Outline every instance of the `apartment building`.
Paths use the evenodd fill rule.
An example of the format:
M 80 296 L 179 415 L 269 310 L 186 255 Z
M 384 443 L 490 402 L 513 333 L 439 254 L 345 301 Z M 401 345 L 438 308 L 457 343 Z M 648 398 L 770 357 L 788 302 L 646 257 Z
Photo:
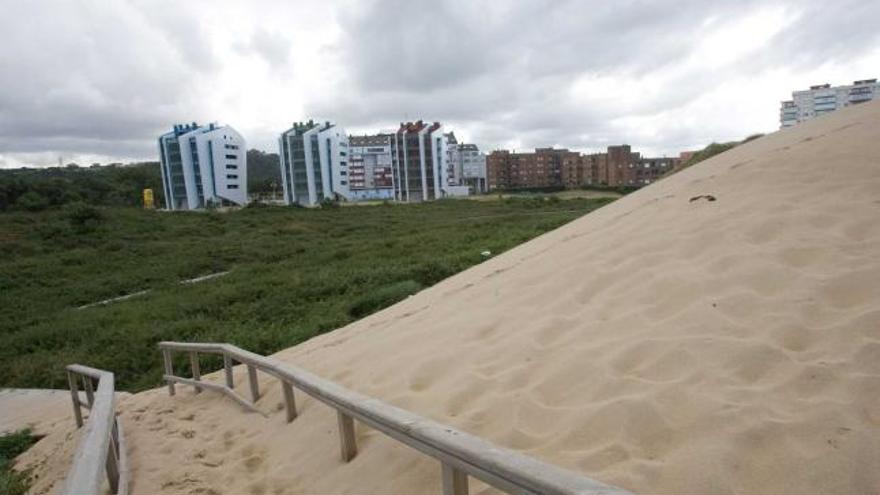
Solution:
M 311 206 L 318 204 L 325 199 L 340 200 L 350 199 L 348 150 L 349 148 L 348 137 L 342 128 L 329 122 L 319 123 L 310 120 L 306 122 L 297 122 L 279 137 L 279 150 L 284 199 L 286 204 L 297 204 Z
M 793 91 L 791 100 L 782 101 L 780 109 L 780 127 L 785 128 L 844 107 L 872 100 L 880 93 L 880 85 L 876 79 L 871 79 L 854 81 L 853 85 L 845 85 L 833 87 L 828 84 L 810 86 L 809 90 Z
M 570 181 L 570 168 L 579 155 L 566 149 L 538 148 L 534 152 L 520 153 L 512 153 L 506 150 L 493 151 L 486 158 L 487 179 L 488 189 L 549 188 L 563 186 L 564 181 Z
M 375 134 L 377 135 L 349 136 L 349 186 L 351 200 L 379 200 L 394 199 L 394 184 L 392 144 L 394 134 Z
M 651 183 L 673 169 L 677 160 L 673 158 L 644 158 L 638 153 L 632 151 L 629 145 L 608 146 L 605 153 L 582 154 L 564 149 L 542 148 L 536 149 L 534 153 L 514 153 L 504 150 L 494 151 L 487 156 L 488 189 L 549 188 L 561 187 L 574 188 L 594 185 L 640 187 Z
M 440 122 L 429 123 L 418 121 L 402 123 L 392 139 L 392 145 L 394 184 L 394 198 L 399 201 L 411 202 L 438 199 L 453 191 L 448 185 L 448 169 L 445 162 L 448 155 L 447 144 L 447 137 Z
M 243 205 L 247 203 L 247 177 L 246 146 L 244 138 L 231 127 L 212 124 L 201 126 L 194 123 L 174 125 L 172 131 L 158 137 L 161 174 L 166 208 L 170 210 L 198 209 L 210 206 Z
M 466 186 L 468 194 L 478 194 L 487 192 L 486 161 L 486 155 L 480 151 L 477 144 L 459 143 L 453 133 L 447 133 L 447 177 L 449 186 Z
M 476 144 L 463 143 L 457 145 L 457 158 L 456 167 L 460 172 L 459 185 L 467 186 L 469 194 L 479 194 L 487 192 L 486 155 L 480 151 Z

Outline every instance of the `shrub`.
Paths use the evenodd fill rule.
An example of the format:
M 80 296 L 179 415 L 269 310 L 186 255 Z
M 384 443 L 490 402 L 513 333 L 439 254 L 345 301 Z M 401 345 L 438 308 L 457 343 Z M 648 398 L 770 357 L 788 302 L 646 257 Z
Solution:
M 354 318 L 360 318 L 400 301 L 422 289 L 422 285 L 413 280 L 406 280 L 381 287 L 359 299 L 349 307 L 349 314 Z
M 16 206 L 27 211 L 38 211 L 43 210 L 49 206 L 49 202 L 47 198 L 33 191 L 28 191 L 19 197 L 16 202 Z
M 104 220 L 104 216 L 98 208 L 82 202 L 77 202 L 70 205 L 66 208 L 66 217 L 71 226 L 75 229 L 81 231 L 93 230 Z
M 339 208 L 339 203 L 336 201 L 330 198 L 325 198 L 320 202 L 319 206 L 323 209 L 332 209 Z

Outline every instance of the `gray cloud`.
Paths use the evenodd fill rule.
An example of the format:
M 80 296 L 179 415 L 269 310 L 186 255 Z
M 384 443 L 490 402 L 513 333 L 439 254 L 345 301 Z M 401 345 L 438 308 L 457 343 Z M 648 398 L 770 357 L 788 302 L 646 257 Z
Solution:
M 259 26 L 252 34 L 250 40 L 246 43 L 239 43 L 236 47 L 241 53 L 255 53 L 261 57 L 274 68 L 286 68 L 290 57 L 291 45 L 290 41 L 281 33 L 269 31 Z
M 187 120 L 221 120 L 252 131 L 250 143 L 274 143 L 272 129 L 302 118 L 332 119 L 353 130 L 387 128 L 408 117 L 440 120 L 487 148 L 516 144 L 524 147 L 559 145 L 592 150 L 616 141 L 671 152 L 684 147 L 773 129 L 776 114 L 775 101 L 814 81 L 796 77 L 798 73 L 821 74 L 825 63 L 834 62 L 846 79 L 826 81 L 836 84 L 879 74 L 845 73 L 846 66 L 878 50 L 880 6 L 877 2 L 797 0 L 775 2 L 706 0 L 589 2 L 573 0 L 415 2 L 411 0 L 349 1 L 309 15 L 310 31 L 297 24 L 309 4 L 247 6 L 212 0 L 210 22 L 203 3 L 133 0 L 116 2 L 38 0 L 10 3 L 0 20 L 0 29 L 7 41 L 0 49 L 0 155 L 47 152 L 152 158 L 155 136 L 175 122 Z M 785 8 L 781 30 L 743 57 L 722 64 L 703 47 L 708 37 L 743 20 L 770 14 L 773 8 Z M 743 94 L 750 81 L 778 80 L 783 77 L 782 94 L 765 95 L 762 87 Z M 299 108 L 303 114 L 265 117 L 247 108 Z M 280 84 L 255 87 L 257 75 L 241 76 L 255 67 L 268 67 L 266 73 Z M 759 114 L 739 115 L 744 102 L 761 97 L 763 107 L 748 110 Z M 747 44 L 756 34 L 747 31 L 732 35 Z
M 206 35 L 199 27 L 197 18 L 168 16 L 173 3 L 145 5 L 143 9 L 127 4 L 107 4 L 100 2 L 37 2 L 10 3 L 0 21 L 0 30 L 10 42 L 0 49 L 0 65 L 4 66 L 0 94 L 0 150 L 7 153 L 56 150 L 60 152 L 91 153 L 125 156 L 145 156 L 153 153 L 155 134 L 177 119 L 200 113 L 192 81 L 207 77 L 220 66 Z

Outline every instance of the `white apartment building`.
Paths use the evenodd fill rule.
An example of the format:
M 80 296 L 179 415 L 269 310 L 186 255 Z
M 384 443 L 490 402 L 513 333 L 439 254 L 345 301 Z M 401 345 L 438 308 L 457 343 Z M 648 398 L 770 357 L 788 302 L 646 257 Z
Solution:
M 393 134 L 376 134 L 378 135 L 349 136 L 349 183 L 350 195 L 353 200 L 387 200 L 394 199 L 394 183 L 392 145 Z
M 158 142 L 165 206 L 171 210 L 196 209 L 212 205 L 245 205 L 247 201 L 247 171 L 245 139 L 230 126 L 218 126 L 214 123 L 201 127 L 194 122 L 186 125 L 175 125 L 172 131 L 159 137 Z
M 486 169 L 486 157 L 475 144 L 467 144 L 463 143 L 456 145 L 457 151 L 455 155 L 457 162 L 454 168 L 459 171 L 460 175 L 459 184 L 468 187 L 470 194 L 479 194 L 487 192 Z
M 329 122 L 321 123 L 311 121 L 294 123 L 293 127 L 283 133 L 279 139 L 279 150 L 284 199 L 286 204 L 297 203 L 306 206 L 318 205 L 323 199 L 342 200 L 351 199 L 349 180 L 349 151 L 348 138 L 343 129 Z
M 869 79 L 856 81 L 851 85 L 832 87 L 828 84 L 811 86 L 809 90 L 796 91 L 792 93 L 792 100 L 781 101 L 780 116 L 780 127 L 785 128 L 847 106 L 871 100 L 880 93 L 880 85 L 876 79 Z
M 438 122 L 431 124 L 420 121 L 414 122 L 402 123 L 392 139 L 392 152 L 394 180 L 394 198 L 399 201 L 413 202 L 437 199 L 449 196 L 466 195 L 466 187 L 449 185 L 447 164 L 448 154 L 448 137 L 444 132 L 443 126 Z

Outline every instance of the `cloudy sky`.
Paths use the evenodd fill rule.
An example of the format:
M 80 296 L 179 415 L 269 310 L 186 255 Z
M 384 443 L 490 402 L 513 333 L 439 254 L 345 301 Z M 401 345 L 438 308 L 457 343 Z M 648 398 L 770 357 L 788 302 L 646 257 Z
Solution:
M 390 129 L 404 119 L 441 120 L 461 138 L 487 149 L 562 146 L 590 152 L 623 141 L 648 154 L 668 154 L 778 128 L 778 103 L 793 91 L 816 83 L 849 84 L 853 80 L 880 76 L 880 1 L 739 1 L 471 0 L 279 1 L 167 0 L 1 0 L 0 34 L 0 167 L 75 162 L 157 160 L 155 137 L 177 122 L 219 122 L 235 126 L 255 148 L 274 152 L 276 135 L 298 119 L 333 120 L 355 134 Z

